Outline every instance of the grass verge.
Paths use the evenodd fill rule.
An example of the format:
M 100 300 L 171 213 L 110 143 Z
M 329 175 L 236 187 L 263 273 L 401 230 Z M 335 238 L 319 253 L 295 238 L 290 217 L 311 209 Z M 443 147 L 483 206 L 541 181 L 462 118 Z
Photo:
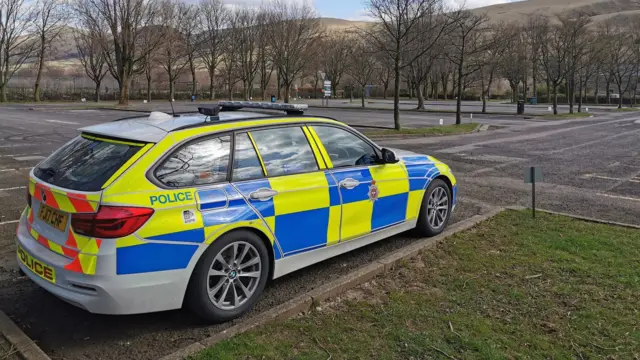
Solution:
M 546 119 L 552 119 L 550 120 L 557 119 L 568 119 L 581 118 L 585 118 L 593 116 L 593 114 L 585 112 L 581 112 L 579 113 L 577 112 L 572 114 L 568 113 L 559 114 L 555 115 L 546 115 L 541 118 Z
M 227 340 L 196 355 L 192 359 L 403 359 L 596 359 L 636 359 L 640 357 L 640 320 L 637 297 L 640 292 L 640 234 L 638 230 L 593 223 L 542 213 L 535 220 L 526 211 L 507 211 L 467 231 L 456 235 L 411 261 L 345 294 L 340 301 L 322 305 L 309 313 L 287 321 L 271 324 Z
M 387 130 L 369 130 L 365 131 L 365 134 L 371 136 L 394 136 L 405 135 L 428 136 L 448 135 L 470 133 L 479 125 L 476 123 L 464 123 L 457 125 L 448 125 L 419 128 L 404 128 L 400 130 L 391 129 Z
M 640 110 L 639 108 L 633 107 L 625 107 L 621 108 L 617 108 L 613 111 L 618 112 L 634 112 Z

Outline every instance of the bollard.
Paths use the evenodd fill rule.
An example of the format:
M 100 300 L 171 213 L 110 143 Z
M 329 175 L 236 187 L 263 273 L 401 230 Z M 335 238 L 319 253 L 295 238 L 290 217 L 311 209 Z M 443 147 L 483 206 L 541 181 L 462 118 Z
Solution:
M 586 108 L 585 109 L 587 113 L 589 112 L 589 108 L 588 107 Z
M 552 111 L 552 107 L 550 105 L 548 108 L 549 113 L 550 112 Z
M 473 119 L 473 115 L 472 112 L 470 115 L 470 119 Z
M 443 119 L 439 119 L 439 125 L 441 125 L 442 127 L 443 123 Z

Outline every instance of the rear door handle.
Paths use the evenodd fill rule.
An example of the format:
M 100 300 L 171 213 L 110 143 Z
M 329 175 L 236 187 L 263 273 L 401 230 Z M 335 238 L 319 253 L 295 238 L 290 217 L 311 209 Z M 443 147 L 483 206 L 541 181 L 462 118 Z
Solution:
M 278 194 L 278 192 L 274 190 L 265 188 L 262 188 L 250 193 L 249 196 L 251 200 L 264 201 L 270 200 L 272 198 Z
M 348 179 L 345 179 L 340 182 L 340 186 L 346 189 L 352 189 L 358 186 L 360 183 L 359 181 L 351 178 L 346 178 Z

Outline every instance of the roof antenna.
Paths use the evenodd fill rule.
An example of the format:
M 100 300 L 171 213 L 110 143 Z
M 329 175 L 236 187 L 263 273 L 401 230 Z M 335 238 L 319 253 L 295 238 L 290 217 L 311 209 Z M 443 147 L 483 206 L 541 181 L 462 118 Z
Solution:
M 178 117 L 181 115 L 176 115 L 175 110 L 174 112 L 173 101 L 172 99 L 168 100 L 170 101 L 171 109 L 172 109 L 172 113 L 173 117 Z

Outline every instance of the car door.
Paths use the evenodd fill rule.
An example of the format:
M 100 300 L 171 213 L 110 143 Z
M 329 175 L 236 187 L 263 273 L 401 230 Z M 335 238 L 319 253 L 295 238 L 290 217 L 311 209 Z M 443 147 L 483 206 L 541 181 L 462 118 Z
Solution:
M 375 163 L 380 155 L 378 150 L 370 143 L 355 133 L 343 127 L 327 125 L 312 125 L 307 128 L 319 144 L 319 147 L 331 175 L 339 185 L 342 206 L 341 227 L 341 241 L 353 239 L 406 221 L 409 186 L 406 170 L 402 163 L 388 164 L 381 164 Z
M 232 179 L 235 186 L 266 222 L 274 234 L 283 256 L 287 256 L 315 249 L 339 241 L 340 210 L 339 201 L 334 200 L 336 206 L 331 206 L 330 184 L 324 172 L 325 165 L 321 158 L 317 157 L 302 126 L 288 126 L 254 130 L 236 134 L 236 154 Z M 333 190 L 337 193 L 337 184 L 332 183 Z

